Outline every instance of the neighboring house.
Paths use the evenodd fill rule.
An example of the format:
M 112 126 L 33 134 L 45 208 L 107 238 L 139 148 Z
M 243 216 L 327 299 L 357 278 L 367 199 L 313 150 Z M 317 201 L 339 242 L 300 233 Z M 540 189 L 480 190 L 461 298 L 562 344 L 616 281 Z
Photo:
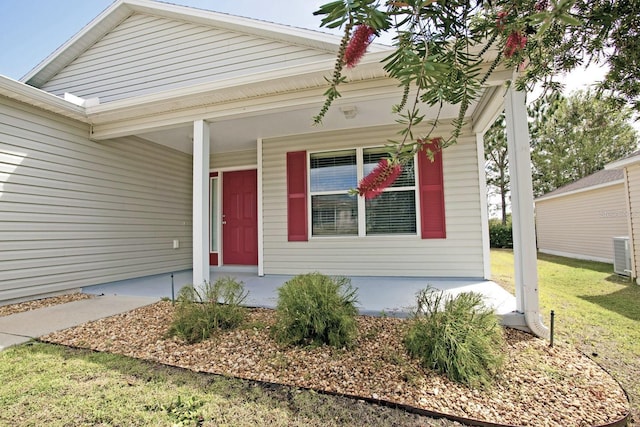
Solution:
M 628 213 L 623 170 L 602 170 L 566 185 L 535 199 L 537 245 L 540 252 L 574 258 L 610 263 L 614 262 L 613 245 L 613 238 L 629 235 Z
M 631 262 L 631 274 L 638 284 L 640 284 L 640 201 L 640 151 L 637 151 L 627 157 L 609 164 L 604 167 L 608 170 L 623 173 L 625 206 L 627 214 L 627 234 L 629 237 L 629 247 Z
M 259 275 L 318 272 L 353 275 L 489 278 L 489 249 L 482 135 L 502 109 L 506 110 L 515 191 L 522 199 L 514 202 L 518 313 L 537 335 L 546 335 L 538 313 L 530 169 L 524 94 L 503 84 L 515 75 L 509 70 L 496 71 L 488 81 L 481 98 L 468 108 L 467 123 L 457 144 L 436 155 L 433 163 L 420 153 L 395 185 L 371 202 L 347 193 L 383 154 L 385 144 L 400 130 L 390 109 L 400 98 L 397 82 L 387 77 L 380 61 L 388 55 L 389 47 L 372 45 L 360 65 L 346 71 L 348 82 L 320 127 L 311 123 L 323 103 L 327 77 L 332 73 L 340 36 L 146 0 L 119 0 L 18 82 L 0 76 L 0 300 L 9 300 L 95 284 L 193 268 L 194 284 L 208 280 L 210 266 L 249 266 Z M 458 108 L 446 106 L 440 116 L 442 123 L 433 136 L 448 136 Z

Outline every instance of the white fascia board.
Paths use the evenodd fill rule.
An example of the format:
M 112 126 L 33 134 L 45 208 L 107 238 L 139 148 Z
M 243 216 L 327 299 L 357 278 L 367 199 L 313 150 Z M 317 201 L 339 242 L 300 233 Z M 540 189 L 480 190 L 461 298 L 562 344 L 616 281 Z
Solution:
M 622 169 L 628 166 L 638 163 L 640 163 L 640 155 L 635 155 L 635 156 L 624 158 L 605 165 L 605 169 L 607 170 Z
M 87 123 L 88 122 L 85 108 L 42 90 L 33 87 L 26 84 L 1 75 L 0 76 L 0 95 L 18 101 L 67 117 Z
M 337 52 L 342 37 L 337 35 L 323 32 L 319 30 L 312 30 L 251 18 L 202 9 L 183 6 L 168 3 L 154 2 L 146 0 L 124 0 L 124 3 L 136 12 L 156 15 L 172 19 L 179 19 L 200 24 L 212 26 L 230 30 L 284 41 L 310 47 L 321 48 L 330 52 Z M 388 46 L 373 43 L 369 47 L 369 51 L 374 52 L 389 50 Z
M 113 3 L 77 33 L 25 75 L 19 80 L 38 87 L 45 82 L 96 42 L 108 32 L 128 17 L 133 13 L 132 9 L 127 6 L 125 0 L 118 0 Z
M 149 115 L 116 120 L 93 125 L 92 138 L 96 140 L 108 139 L 135 134 L 151 130 L 174 127 L 197 119 L 210 120 L 249 117 L 268 112 L 276 112 L 292 111 L 302 108 L 321 105 L 323 101 L 325 88 L 318 87 L 290 93 L 282 93 L 256 98 L 244 99 L 177 110 L 167 111 Z M 389 79 L 388 83 L 385 87 L 375 86 L 373 82 L 357 82 L 348 91 L 343 88 L 340 100 L 344 102 L 353 102 L 365 99 L 372 99 L 381 95 L 398 94 L 397 82 Z
M 492 125 L 500 114 L 504 111 L 505 99 L 505 89 L 498 87 L 491 87 L 486 90 L 485 94 L 481 99 L 479 104 L 472 115 L 472 132 L 479 134 L 484 134 Z
M 582 188 L 553 195 L 546 196 L 542 196 L 534 200 L 535 203 L 554 199 L 567 196 L 573 195 L 595 190 L 604 188 L 615 185 L 624 184 L 624 179 L 620 179 L 600 184 Z

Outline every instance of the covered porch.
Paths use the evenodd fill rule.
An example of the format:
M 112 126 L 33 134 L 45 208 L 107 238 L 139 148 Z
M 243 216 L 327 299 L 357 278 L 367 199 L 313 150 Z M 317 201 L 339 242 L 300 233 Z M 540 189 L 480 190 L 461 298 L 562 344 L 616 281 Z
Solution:
M 94 119 L 92 138 L 97 141 L 133 135 L 192 155 L 192 215 L 191 229 L 192 269 L 173 273 L 173 296 L 186 283 L 200 284 L 223 275 L 230 275 L 244 282 L 250 293 L 246 305 L 274 308 L 277 300 L 277 288 L 294 276 L 265 268 L 265 246 L 263 188 L 263 138 L 309 135 L 319 131 L 308 122 L 318 106 L 319 92 L 300 89 L 308 80 L 323 75 L 323 71 L 305 71 L 294 80 L 289 75 L 287 82 L 299 81 L 301 86 L 287 93 L 285 103 L 277 94 L 258 105 L 236 100 L 235 108 L 212 107 L 204 113 L 194 105 L 212 105 L 212 97 L 223 93 L 233 99 L 228 88 L 208 87 L 196 94 L 168 94 L 161 100 L 154 98 L 144 102 L 116 101 L 87 108 Z M 406 316 L 414 305 L 416 292 L 429 286 L 452 293 L 475 291 L 483 294 L 507 325 L 529 329 L 539 336 L 546 336 L 548 332 L 538 314 L 537 280 L 528 136 L 526 117 L 525 94 L 503 86 L 504 81 L 517 75 L 504 70 L 493 77 L 480 100 L 471 106 L 469 114 L 470 129 L 477 142 L 478 182 L 480 194 L 485 193 L 483 168 L 482 137 L 500 111 L 506 111 L 512 181 L 516 189 L 512 202 L 514 229 L 514 252 L 516 259 L 516 298 L 491 281 L 486 201 L 483 194 L 480 201 L 480 216 L 483 271 L 471 278 L 442 277 L 352 276 L 352 284 L 358 289 L 360 313 Z M 215 226 L 210 217 L 216 209 L 212 204 L 211 179 L 223 173 L 254 168 L 256 176 L 256 262 L 245 270 L 243 266 L 226 262 L 216 254 L 216 268 L 211 260 L 215 241 L 220 242 L 225 213 L 221 210 Z M 355 80 L 345 87 L 343 96 L 328 116 L 322 131 L 359 129 L 393 123 L 395 117 L 389 113 L 397 95 L 395 82 L 376 83 L 374 88 L 366 85 L 365 71 L 380 73 L 380 53 L 369 56 L 351 76 Z M 83 290 L 89 293 L 172 297 L 171 273 L 93 286 Z M 217 159 L 250 151 L 255 152 L 255 159 L 243 160 L 242 167 L 214 167 Z M 178 114 L 166 105 L 174 101 L 171 95 L 190 101 Z M 131 119 L 149 108 L 159 113 L 152 118 Z M 347 117 L 346 110 L 358 112 L 357 117 Z M 452 118 L 455 112 L 453 108 L 445 113 Z M 174 248 L 182 247 L 182 242 L 174 241 Z
M 494 307 L 497 314 L 501 316 L 504 324 L 510 326 L 520 326 L 513 315 L 516 310 L 516 298 L 494 282 L 479 278 L 405 277 L 350 276 L 352 286 L 358 290 L 358 309 L 361 314 L 377 316 L 385 315 L 397 317 L 407 317 L 415 306 L 415 296 L 419 290 L 431 287 L 453 295 L 465 292 L 475 292 L 482 294 L 488 306 Z M 82 292 L 95 295 L 113 295 L 154 297 L 158 299 L 176 297 L 182 287 L 193 282 L 193 273 L 191 269 L 178 272 L 120 281 L 83 288 Z M 229 276 L 243 282 L 248 294 L 246 305 L 252 307 L 275 308 L 277 304 L 278 288 L 295 276 L 289 275 L 267 275 L 259 276 L 255 268 L 236 267 L 211 267 L 210 272 L 210 279 L 212 283 L 219 277 Z

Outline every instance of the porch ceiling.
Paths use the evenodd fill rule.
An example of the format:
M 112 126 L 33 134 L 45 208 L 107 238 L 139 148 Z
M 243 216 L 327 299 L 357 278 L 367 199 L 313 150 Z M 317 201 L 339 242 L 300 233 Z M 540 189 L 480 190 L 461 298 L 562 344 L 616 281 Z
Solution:
M 283 136 L 307 134 L 317 132 L 394 124 L 397 118 L 391 111 L 393 105 L 399 103 L 399 90 L 398 95 L 374 99 L 343 100 L 333 105 L 320 125 L 313 125 L 313 117 L 320 111 L 321 103 L 310 106 L 293 109 L 284 109 L 272 112 L 210 120 L 210 153 L 216 153 L 248 150 L 256 147 L 256 140 Z M 193 127 L 190 122 L 184 125 L 137 134 L 141 138 L 191 154 L 193 150 L 192 140 L 193 136 Z M 450 118 L 457 116 L 457 106 L 446 106 L 441 113 L 441 117 Z M 347 118 L 343 110 L 355 110 L 355 117 Z M 436 108 L 422 110 L 427 116 L 434 115 Z M 473 104 L 470 109 L 471 114 L 478 104 Z

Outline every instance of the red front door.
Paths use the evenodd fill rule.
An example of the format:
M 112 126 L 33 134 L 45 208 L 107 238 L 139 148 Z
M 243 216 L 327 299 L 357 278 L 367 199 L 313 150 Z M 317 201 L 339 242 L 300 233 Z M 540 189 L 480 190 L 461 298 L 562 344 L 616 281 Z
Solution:
M 223 258 L 223 264 L 242 265 L 257 265 L 258 255 L 257 214 L 257 170 L 246 170 L 246 171 L 223 172 L 222 224 Z

